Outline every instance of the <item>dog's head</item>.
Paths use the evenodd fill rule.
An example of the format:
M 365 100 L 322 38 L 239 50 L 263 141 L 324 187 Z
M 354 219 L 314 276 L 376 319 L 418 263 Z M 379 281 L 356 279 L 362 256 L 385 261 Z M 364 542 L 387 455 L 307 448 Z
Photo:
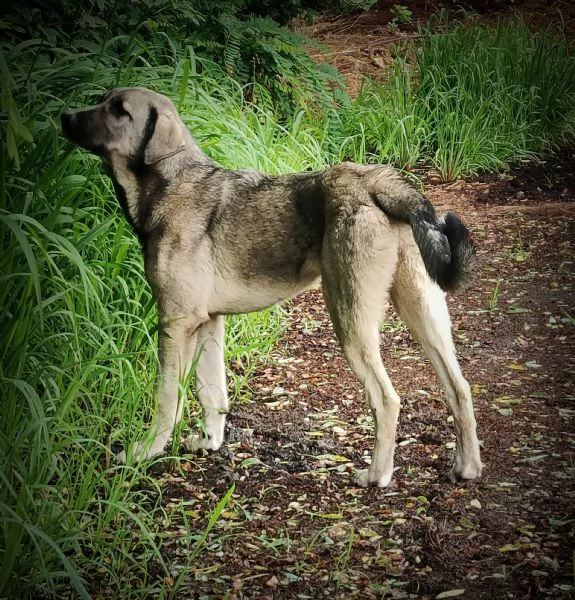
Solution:
M 117 88 L 108 92 L 96 106 L 62 114 L 61 119 L 63 132 L 70 141 L 96 154 L 116 169 L 128 169 L 135 172 L 184 151 L 190 138 L 172 102 L 165 96 L 143 88 Z

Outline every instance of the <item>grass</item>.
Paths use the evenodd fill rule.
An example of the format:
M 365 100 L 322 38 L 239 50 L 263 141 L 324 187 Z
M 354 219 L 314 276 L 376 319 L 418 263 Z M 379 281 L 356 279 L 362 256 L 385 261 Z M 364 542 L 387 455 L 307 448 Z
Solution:
M 499 302 L 501 294 L 501 280 L 496 280 L 494 288 L 489 297 L 487 305 L 489 311 L 493 311 L 497 310 L 499 306 Z
M 491 27 L 475 22 L 442 24 L 443 33 L 433 33 L 433 28 L 422 30 L 420 45 L 406 57 L 414 53 L 416 63 L 410 68 L 407 61 L 397 61 L 385 83 L 368 82 L 355 102 L 349 105 L 340 115 L 342 141 L 338 154 L 351 157 L 360 153 L 369 159 L 371 154 L 378 161 L 387 161 L 408 169 L 419 163 L 431 164 L 445 182 L 485 170 L 502 170 L 515 160 L 534 158 L 572 140 L 575 128 L 575 60 L 567 42 L 559 33 L 546 30 L 534 34 L 520 18 L 509 18 Z
M 517 235 L 517 239 L 514 245 L 508 250 L 507 255 L 509 259 L 515 262 L 525 262 L 529 259 L 530 255 L 530 251 L 528 250 L 528 246 L 522 236 L 521 231 L 518 231 Z
M 512 161 L 548 151 L 554 144 L 572 135 L 574 122 L 573 103 L 575 92 L 575 63 L 569 53 L 567 43 L 543 32 L 535 36 L 522 20 L 517 18 L 503 21 L 496 27 L 487 29 L 482 25 L 461 26 L 438 36 L 425 35 L 418 57 L 418 68 L 420 75 L 419 93 L 430 116 L 427 120 L 436 136 L 432 141 L 434 165 L 446 181 L 481 169 L 498 170 Z
M 66 107 L 90 103 L 105 90 L 118 85 L 143 85 L 171 95 L 205 152 L 227 167 L 255 168 L 277 173 L 320 168 L 340 158 L 388 161 L 407 169 L 422 161 L 432 162 L 446 180 L 482 168 L 499 168 L 512 159 L 546 151 L 572 134 L 575 68 L 563 40 L 548 36 L 530 37 L 521 23 L 512 21 L 507 30 L 456 27 L 439 36 L 424 32 L 415 70 L 400 60 L 392 70 L 387 84 L 366 85 L 358 100 L 328 114 L 311 114 L 303 108 L 288 119 L 278 117 L 271 103 L 245 104 L 242 88 L 212 64 L 198 58 L 186 44 L 161 33 L 161 44 L 123 36 L 99 43 L 81 39 L 72 52 L 34 39 L 16 46 L 1 45 L 0 252 L 0 508 L 0 598 L 111 596 L 119 598 L 176 597 L 222 511 L 230 500 L 233 488 L 221 498 L 206 498 L 210 516 L 205 524 L 165 507 L 161 482 L 142 467 L 118 466 L 109 448 L 138 438 L 153 412 L 153 388 L 157 373 L 155 307 L 143 273 L 139 245 L 118 210 L 109 181 L 102 175 L 98 161 L 85 153 L 71 150 L 59 133 L 58 116 Z M 227 349 L 233 402 L 249 399 L 249 376 L 268 354 L 282 330 L 286 313 L 278 309 L 229 319 Z M 161 551 L 172 521 L 183 522 L 190 548 L 177 565 Z M 169 469 L 179 469 L 179 457 L 169 461 Z M 344 566 L 349 547 L 339 558 Z M 489 301 L 496 307 L 498 294 Z
M 341 110 L 338 116 L 339 129 L 336 130 L 335 138 L 337 146 L 334 151 L 340 158 L 347 158 L 360 162 L 376 161 L 389 162 L 401 169 L 410 169 L 420 161 L 424 149 L 422 145 L 428 137 L 426 121 L 417 114 L 416 88 L 410 72 L 405 62 L 399 61 L 390 70 L 388 81 L 384 84 L 368 81 L 362 88 L 356 101 Z

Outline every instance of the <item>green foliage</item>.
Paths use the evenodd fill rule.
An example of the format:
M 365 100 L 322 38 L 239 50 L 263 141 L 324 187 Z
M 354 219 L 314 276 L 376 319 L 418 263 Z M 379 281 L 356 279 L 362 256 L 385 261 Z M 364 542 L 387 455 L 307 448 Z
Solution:
M 340 111 L 343 132 L 347 133 L 336 152 L 343 158 L 351 158 L 360 162 L 371 161 L 392 163 L 403 169 L 410 169 L 421 159 L 422 147 L 427 135 L 427 122 L 418 114 L 416 88 L 408 68 L 403 61 L 398 61 L 390 71 L 387 83 L 384 85 L 369 81 L 363 87 L 358 98 L 351 104 Z
M 397 60 L 384 83 L 367 82 L 358 99 L 340 111 L 340 127 L 334 137 L 340 145 L 336 152 L 343 157 L 373 158 L 409 168 L 418 162 L 431 163 L 445 181 L 484 170 L 500 170 L 515 160 L 541 155 L 573 139 L 575 123 L 575 61 L 566 41 L 556 33 L 544 30 L 534 33 L 519 18 L 511 18 L 491 27 L 477 23 L 453 24 L 441 33 L 434 33 L 432 28 L 422 31 L 420 46 L 415 49 L 416 63 L 411 69 L 406 61 Z
M 395 4 L 389 11 L 394 15 L 392 20 L 389 24 L 393 27 L 397 27 L 400 25 L 410 24 L 412 21 L 412 12 L 409 8 L 404 5 L 399 4 Z
M 460 26 L 440 35 L 424 34 L 418 56 L 419 87 L 418 94 L 433 136 L 429 143 L 433 151 L 432 160 L 443 177 L 448 180 L 482 169 L 499 169 L 514 160 L 540 154 L 563 142 L 574 132 L 575 63 L 565 41 L 544 30 L 534 34 L 520 19 L 508 19 L 491 28 L 482 25 Z
M 253 0 L 135 0 L 127 4 L 118 0 L 84 0 L 80 2 L 56 0 L 48 5 L 42 0 L 35 0 L 23 6 L 14 0 L 7 0 L 1 25 L 7 38 L 15 42 L 33 37 L 64 48 L 97 52 L 102 40 L 109 40 L 107 51 L 120 60 L 135 48 L 154 45 L 153 61 L 173 53 L 174 47 L 193 47 L 196 54 L 220 64 L 228 74 L 245 87 L 246 99 L 256 102 L 269 101 L 287 116 L 297 107 L 307 110 L 326 109 L 334 104 L 334 89 L 343 96 L 343 81 L 335 69 L 325 66 L 317 67 L 303 47 L 314 44 L 280 25 L 273 17 L 282 21 L 302 10 L 300 0 L 294 0 L 278 5 L 272 2 L 257 2 Z
M 338 2 L 332 3 L 323 3 L 330 5 L 325 7 L 334 10 L 339 10 L 345 14 L 351 12 L 359 10 L 368 10 L 377 4 L 377 0 L 339 0 Z
M 222 13 L 219 18 L 219 27 L 201 33 L 196 42 L 198 48 L 203 49 L 212 60 L 220 60 L 228 74 L 239 82 L 246 84 L 245 89 L 246 98 L 252 102 L 269 101 L 284 114 L 289 114 L 294 106 L 316 111 L 325 109 L 334 103 L 332 86 L 343 87 L 343 81 L 335 69 L 318 68 L 304 49 L 305 39 L 269 18 L 255 17 L 240 19 L 229 13 Z

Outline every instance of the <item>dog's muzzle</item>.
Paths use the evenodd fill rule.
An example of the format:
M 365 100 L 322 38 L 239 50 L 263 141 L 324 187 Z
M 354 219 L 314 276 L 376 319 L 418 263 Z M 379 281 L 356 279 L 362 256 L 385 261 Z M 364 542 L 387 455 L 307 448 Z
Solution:
M 78 119 L 76 113 L 62 113 L 61 116 L 61 124 L 64 135 L 71 141 L 76 142 L 76 138 L 78 126 Z
M 99 156 L 104 156 L 106 153 L 106 145 L 103 141 L 101 128 L 97 127 L 93 112 L 85 111 L 69 112 L 61 114 L 61 122 L 62 130 L 66 138 L 71 142 Z

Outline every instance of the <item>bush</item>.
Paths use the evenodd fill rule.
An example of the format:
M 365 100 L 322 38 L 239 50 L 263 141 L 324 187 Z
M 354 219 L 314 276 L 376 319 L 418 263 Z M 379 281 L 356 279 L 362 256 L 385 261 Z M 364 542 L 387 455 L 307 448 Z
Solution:
M 135 0 L 127 4 L 118 0 L 85 0 L 78 2 L 59 0 L 49 3 L 39 0 L 24 4 L 11 0 L 7 0 L 0 23 L 6 38 L 15 43 L 33 38 L 70 50 L 98 52 L 102 41 L 108 41 L 107 50 L 121 61 L 139 47 L 154 46 L 152 61 L 161 61 L 174 52 L 174 46 L 193 48 L 196 54 L 220 64 L 228 74 L 245 87 L 246 98 L 252 102 L 269 101 L 287 117 L 294 109 L 325 110 L 334 104 L 334 89 L 343 95 L 343 81 L 335 69 L 324 65 L 319 68 L 310 58 L 303 46 L 314 44 L 286 28 L 266 14 L 272 2 L 259 3 L 252 0 Z M 283 20 L 303 9 L 299 0 L 292 0 L 275 7 L 270 14 Z

